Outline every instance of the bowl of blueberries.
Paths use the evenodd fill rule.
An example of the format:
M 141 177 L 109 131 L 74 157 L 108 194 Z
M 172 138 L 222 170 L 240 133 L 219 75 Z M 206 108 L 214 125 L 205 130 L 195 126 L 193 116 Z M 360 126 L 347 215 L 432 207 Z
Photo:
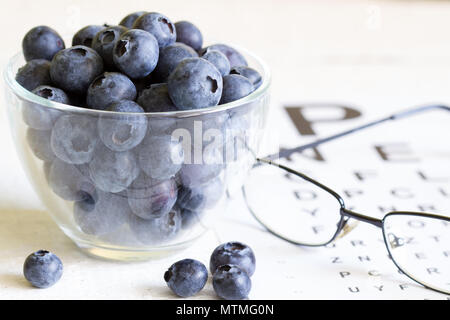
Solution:
M 4 72 L 7 106 L 14 142 L 27 175 L 35 190 L 57 224 L 79 247 L 91 255 L 118 260 L 137 260 L 163 256 L 185 248 L 201 236 L 214 220 L 226 200 L 226 195 L 239 190 L 247 173 L 251 168 L 264 131 L 269 102 L 270 74 L 264 62 L 244 49 L 224 44 L 204 45 L 201 31 L 189 21 L 173 22 L 161 13 L 141 11 L 127 15 L 118 25 L 90 25 L 81 29 L 70 39 L 65 41 L 54 29 L 40 25 L 28 31 L 22 40 L 22 51 L 11 58 Z

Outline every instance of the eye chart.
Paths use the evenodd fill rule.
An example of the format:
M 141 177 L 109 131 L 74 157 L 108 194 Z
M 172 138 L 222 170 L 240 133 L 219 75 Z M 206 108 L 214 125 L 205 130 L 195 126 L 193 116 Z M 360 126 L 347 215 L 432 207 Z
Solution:
M 450 113 L 443 111 L 430 111 L 413 117 L 379 125 L 292 156 L 280 162 L 315 179 L 336 191 L 343 197 L 348 208 L 359 213 L 379 218 L 392 211 L 420 211 L 450 216 L 450 152 L 449 137 Z M 355 228 L 326 247 L 301 247 L 292 245 L 271 235 L 253 219 L 251 215 L 243 212 L 244 202 L 235 201 L 235 209 L 226 212 L 241 212 L 223 220 L 228 221 L 233 231 L 224 231 L 222 236 L 229 238 L 231 233 L 252 244 L 258 254 L 258 266 L 260 273 L 255 275 L 253 298 L 266 298 L 271 290 L 276 290 L 278 298 L 295 299 L 450 299 L 448 296 L 424 288 L 400 272 L 390 258 L 383 238 L 382 229 L 351 219 L 348 225 Z M 375 119 L 364 116 L 364 106 L 347 106 L 339 104 L 322 103 L 306 104 L 299 103 L 286 105 L 279 109 L 279 116 L 290 126 L 282 134 L 283 138 L 276 138 L 282 148 L 292 148 Z M 450 258 L 450 224 L 423 228 L 420 221 L 410 220 L 405 232 L 411 236 L 401 239 L 408 242 L 411 267 L 418 274 L 433 278 L 433 274 L 446 273 L 437 266 L 447 265 Z M 298 211 L 307 206 L 313 192 L 306 183 L 299 194 Z M 386 116 L 402 109 L 398 109 L 379 114 Z M 280 203 L 279 210 L 293 210 Z M 226 230 L 227 225 L 223 224 L 217 231 Z M 274 197 L 268 193 L 267 198 Z

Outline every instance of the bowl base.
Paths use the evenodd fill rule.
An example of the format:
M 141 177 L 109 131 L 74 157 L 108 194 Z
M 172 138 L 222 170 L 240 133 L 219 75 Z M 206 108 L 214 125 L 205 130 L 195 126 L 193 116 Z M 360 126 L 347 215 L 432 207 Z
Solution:
M 131 262 L 146 261 L 151 260 L 162 259 L 177 254 L 191 246 L 196 239 L 172 246 L 168 246 L 161 248 L 156 248 L 145 250 L 138 250 L 118 248 L 110 247 L 96 246 L 89 243 L 75 242 L 76 245 L 88 256 L 104 260 L 114 261 Z

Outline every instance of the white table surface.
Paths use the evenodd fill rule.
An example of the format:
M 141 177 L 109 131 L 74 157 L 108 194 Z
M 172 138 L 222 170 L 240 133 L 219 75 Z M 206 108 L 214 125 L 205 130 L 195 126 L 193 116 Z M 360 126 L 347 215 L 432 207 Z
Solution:
M 370 108 L 365 108 L 364 119 L 370 119 L 388 112 L 420 103 L 450 100 L 450 1 L 347 1 L 321 0 L 299 1 L 290 0 L 164 1 L 55 1 L 47 0 L 33 1 L 17 0 L 0 3 L 0 19 L 3 32 L 0 54 L 0 63 L 3 67 L 11 55 L 20 50 L 22 37 L 32 27 L 43 24 L 51 26 L 62 34 L 71 34 L 86 24 L 116 23 L 129 12 L 144 10 L 164 13 L 175 21 L 183 19 L 191 20 L 201 28 L 206 38 L 239 44 L 258 54 L 266 61 L 273 71 L 271 126 L 282 138 L 289 130 L 276 124 L 286 116 L 279 109 L 283 103 L 324 101 L 357 103 L 361 101 L 371 101 Z M 253 278 L 252 299 L 279 299 L 356 298 L 349 293 L 328 290 L 321 274 L 313 272 L 310 276 L 298 275 L 298 266 L 314 271 L 314 263 L 321 259 L 319 254 L 291 246 L 270 236 L 260 229 L 237 200 L 221 219 L 217 226 L 191 248 L 177 256 L 162 260 L 130 264 L 101 261 L 86 257 L 58 228 L 48 215 L 27 180 L 15 152 L 8 126 L 5 109 L 0 114 L 0 247 L 0 299 L 173 299 L 162 278 L 163 272 L 172 262 L 185 257 L 191 257 L 207 263 L 211 252 L 219 243 L 229 240 L 237 240 L 247 243 L 255 250 L 258 261 L 257 271 Z M 22 275 L 22 264 L 27 254 L 42 248 L 54 251 L 63 261 L 66 268 L 61 282 L 49 289 L 37 290 L 29 287 Z M 407 295 L 380 296 L 374 291 L 363 298 L 408 299 Z M 209 282 L 203 292 L 194 298 L 215 298 Z M 443 296 L 418 287 L 423 291 L 423 298 L 442 299 Z M 317 290 L 304 291 L 305 281 L 318 284 Z M 360 119 L 348 124 L 357 124 Z

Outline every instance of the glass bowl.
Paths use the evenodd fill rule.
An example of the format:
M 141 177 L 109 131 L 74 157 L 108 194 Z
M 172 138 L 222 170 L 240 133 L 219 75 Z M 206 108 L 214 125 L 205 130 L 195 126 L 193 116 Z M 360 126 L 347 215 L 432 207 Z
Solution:
M 219 106 L 196 110 L 150 113 L 119 113 L 95 110 L 52 102 L 28 91 L 15 81 L 17 70 L 26 63 L 21 52 L 11 58 L 4 72 L 7 109 L 14 142 L 23 166 L 32 185 L 51 216 L 64 233 L 89 255 L 116 260 L 142 260 L 165 256 L 186 248 L 202 235 L 215 221 L 220 208 L 226 200 L 225 193 L 239 190 L 254 161 L 253 152 L 257 152 L 265 125 L 269 101 L 270 75 L 267 67 L 260 59 L 240 48 L 251 67 L 259 71 L 263 79 L 261 86 L 245 98 Z

